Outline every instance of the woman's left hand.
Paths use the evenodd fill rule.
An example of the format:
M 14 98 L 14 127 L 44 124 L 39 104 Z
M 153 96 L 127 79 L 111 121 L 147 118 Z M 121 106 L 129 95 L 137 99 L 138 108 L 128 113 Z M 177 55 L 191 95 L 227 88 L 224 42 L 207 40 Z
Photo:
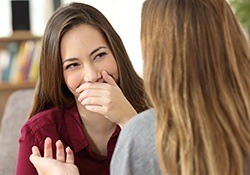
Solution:
M 79 93 L 78 101 L 88 110 L 94 112 L 101 114 L 105 116 L 110 120 L 113 122 L 117 123 L 121 127 L 131 118 L 137 114 L 136 110 L 133 107 L 126 98 L 119 87 L 118 86 L 115 81 L 106 71 L 101 71 L 103 79 L 106 83 L 94 82 L 96 83 L 85 83 L 80 86 L 76 89 L 76 92 Z
M 44 144 L 44 157 L 42 157 L 38 148 L 39 147 L 33 146 L 32 149 L 32 153 L 30 156 L 30 160 L 35 167 L 39 175 L 79 175 L 79 173 L 78 169 L 74 163 L 74 155 L 72 150 L 68 147 L 66 149 L 64 153 L 64 147 L 61 141 L 57 141 L 56 144 L 56 157 L 54 160 L 53 158 L 51 138 L 46 138 Z

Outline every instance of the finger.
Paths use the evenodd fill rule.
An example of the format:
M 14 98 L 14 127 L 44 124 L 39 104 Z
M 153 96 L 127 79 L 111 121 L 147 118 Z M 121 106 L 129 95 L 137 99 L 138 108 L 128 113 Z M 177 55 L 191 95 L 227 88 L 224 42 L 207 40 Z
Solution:
M 89 105 L 100 106 L 109 105 L 111 104 L 111 100 L 107 98 L 95 97 L 88 97 L 86 98 L 80 102 L 82 106 Z
M 49 160 L 42 157 L 38 156 L 34 154 L 31 154 L 29 158 L 30 162 L 33 164 L 36 169 L 38 173 L 38 175 L 42 175 L 49 174 L 45 171 L 44 173 L 43 171 L 49 169 L 47 168 L 51 165 L 46 161 Z
M 56 159 L 61 162 L 65 162 L 65 156 L 64 147 L 61 141 L 59 139 L 56 143 Z
M 29 158 L 29 159 L 34 166 L 36 166 L 36 165 L 41 157 L 36 156 L 38 155 L 32 154 L 31 154 Z
M 108 71 L 103 70 L 101 73 L 104 80 L 106 82 L 111 85 L 117 86 L 116 82 L 115 81 L 112 76 L 111 76 L 106 72 Z
M 52 142 L 50 138 L 48 136 L 45 140 L 44 145 L 44 157 L 47 158 L 53 158 L 52 149 Z
M 105 90 L 95 89 L 87 89 L 83 91 L 82 91 L 78 97 L 78 101 L 80 102 L 84 99 L 88 97 L 100 97 L 104 95 L 105 95 Z
M 70 147 L 67 147 L 66 150 L 66 163 L 74 164 L 74 156 L 73 152 Z
M 104 115 L 107 113 L 107 109 L 106 111 L 105 108 L 102 106 L 87 105 L 86 104 L 85 108 L 90 111 L 93 112 L 98 113 Z
M 105 87 L 109 85 L 106 83 L 98 82 L 94 82 L 96 83 L 85 83 L 79 86 L 76 90 L 77 93 L 79 93 L 87 89 L 100 89 L 107 88 Z
M 33 146 L 32 149 L 32 153 L 29 158 L 29 159 L 34 166 L 36 166 L 37 163 L 41 157 L 40 151 L 39 150 L 37 146 Z
M 76 93 L 80 93 L 85 90 L 88 89 L 106 89 L 110 87 L 111 85 L 111 84 L 102 82 L 96 82 L 94 83 L 85 83 L 81 85 L 76 89 Z M 114 85 L 117 86 L 114 80 L 113 80 L 115 84 Z M 111 76 L 109 77 L 113 79 Z M 112 81 L 111 79 L 110 81 Z M 113 83 L 112 85 L 113 87 Z
M 37 146 L 33 146 L 32 149 L 32 154 L 34 154 L 36 156 L 41 157 L 40 151 L 39 150 Z

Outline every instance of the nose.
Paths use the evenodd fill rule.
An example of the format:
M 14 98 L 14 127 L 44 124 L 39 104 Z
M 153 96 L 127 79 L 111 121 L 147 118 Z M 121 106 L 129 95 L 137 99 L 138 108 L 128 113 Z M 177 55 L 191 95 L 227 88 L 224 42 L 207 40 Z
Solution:
M 91 64 L 87 64 L 89 65 L 85 65 L 84 68 L 84 78 L 83 76 L 84 82 L 89 82 L 91 83 L 96 82 L 101 78 L 101 74 L 99 70 L 93 65 Z

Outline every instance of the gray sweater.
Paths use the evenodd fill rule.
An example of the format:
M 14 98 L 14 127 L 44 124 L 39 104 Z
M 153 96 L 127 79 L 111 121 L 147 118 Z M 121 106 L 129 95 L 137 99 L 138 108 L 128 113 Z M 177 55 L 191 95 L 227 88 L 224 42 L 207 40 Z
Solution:
M 159 175 L 161 174 L 158 163 L 155 142 L 155 127 L 156 123 L 154 110 L 150 109 L 152 110 L 147 110 L 139 114 L 130 120 L 125 126 L 121 132 L 111 161 L 111 175 Z M 250 175 L 250 159 L 246 157 L 245 164 L 245 175 Z
M 155 143 L 155 121 L 154 112 L 151 108 L 151 110 L 147 110 L 139 114 L 130 120 L 125 126 L 120 134 L 111 162 L 111 175 L 160 175 L 160 171 L 158 163 L 156 150 Z

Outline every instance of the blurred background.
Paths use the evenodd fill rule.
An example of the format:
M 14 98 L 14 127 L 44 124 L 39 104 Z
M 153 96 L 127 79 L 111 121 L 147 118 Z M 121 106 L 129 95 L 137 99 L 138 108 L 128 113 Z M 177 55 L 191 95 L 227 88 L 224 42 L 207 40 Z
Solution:
M 141 7 L 143 0 L 76 0 L 73 2 L 82 2 L 91 5 L 95 7 L 103 13 L 108 19 L 121 37 L 124 43 L 129 55 L 136 70 L 141 76 L 142 72 L 142 62 L 141 58 L 140 37 L 140 19 Z M 33 35 L 38 36 L 42 36 L 46 23 L 48 19 L 56 8 L 61 4 L 64 4 L 72 2 L 72 0 L 29 0 L 30 12 L 30 29 Z M 11 0 L 0 0 L 0 25 L 1 23 L 0 32 L 0 37 L 6 37 L 11 36 L 12 32 L 12 25 L 11 14 L 12 16 L 11 7 Z
M 237 17 L 241 23 L 247 36 L 248 36 L 248 41 L 250 41 L 250 0 L 228 0 L 228 1 L 232 7 Z

